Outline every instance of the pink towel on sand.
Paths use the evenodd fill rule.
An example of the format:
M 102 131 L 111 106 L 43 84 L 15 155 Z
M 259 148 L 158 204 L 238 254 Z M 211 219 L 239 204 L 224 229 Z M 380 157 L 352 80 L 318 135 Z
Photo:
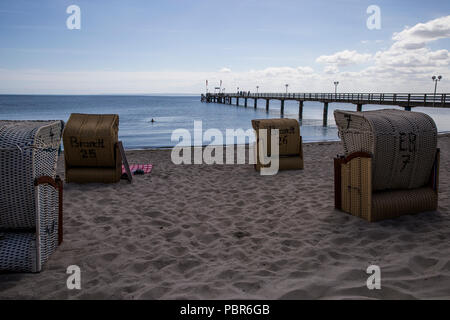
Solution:
M 153 165 L 151 164 L 133 164 L 129 166 L 132 174 L 137 170 L 143 170 L 144 174 L 147 174 L 151 172 L 152 170 Z M 122 174 L 126 173 L 126 171 L 124 165 L 122 165 Z

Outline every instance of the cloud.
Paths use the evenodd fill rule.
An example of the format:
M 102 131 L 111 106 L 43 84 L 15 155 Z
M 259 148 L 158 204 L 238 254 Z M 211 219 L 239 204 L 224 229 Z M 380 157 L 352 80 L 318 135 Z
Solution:
M 394 34 L 392 38 L 395 42 L 394 46 L 397 48 L 400 48 L 412 50 L 417 49 L 424 48 L 428 42 L 450 37 L 450 15 L 443 17 L 424 23 L 419 23 L 414 26 L 409 28 L 407 27 L 402 31 Z
M 450 54 L 447 49 L 429 49 L 426 44 L 439 39 L 450 38 L 448 26 L 449 18 L 444 17 L 413 26 L 393 35 L 393 44 L 373 54 L 363 53 L 350 50 L 343 50 L 330 55 L 322 55 L 315 60 L 326 65 L 323 71 L 318 72 L 309 66 L 277 66 L 245 71 L 234 71 L 226 66 L 213 72 L 202 72 L 198 71 L 186 72 L 169 71 L 165 72 L 122 72 L 95 70 L 75 72 L 54 72 L 43 70 L 0 70 L 0 93 L 90 94 L 105 93 L 117 94 L 124 93 L 135 94 L 158 93 L 197 93 L 204 92 L 206 78 L 211 83 L 218 83 L 223 79 L 223 86 L 229 91 L 235 91 L 237 87 L 254 92 L 259 85 L 259 92 L 284 92 L 286 83 L 289 83 L 289 92 L 334 92 L 333 80 L 340 79 L 339 92 L 393 92 L 397 91 L 410 92 L 428 92 L 434 89 L 430 76 L 440 74 L 446 79 L 450 79 Z M 438 92 L 450 91 L 450 80 L 439 83 Z M 358 69 L 352 68 L 351 72 L 340 67 L 368 63 Z
M 450 52 L 446 49 L 442 49 L 433 51 L 425 46 L 430 42 L 445 38 L 450 38 L 450 16 L 446 16 L 424 23 L 419 23 L 412 27 L 407 27 L 402 31 L 394 34 L 392 38 L 394 42 L 390 48 L 386 50 L 377 52 L 374 57 L 375 63 L 375 67 L 368 70 L 372 72 L 376 70 L 381 73 L 390 72 L 392 77 L 397 77 L 402 74 L 417 78 L 428 76 L 433 73 L 443 72 L 448 71 L 450 64 Z
M 344 50 L 331 55 L 321 56 L 315 61 L 326 64 L 323 75 L 335 76 L 339 75 L 342 83 L 350 83 L 358 88 L 369 87 L 374 90 L 375 86 L 392 91 L 400 90 L 411 91 L 418 87 L 421 92 L 426 91 L 431 82 L 430 77 L 434 74 L 450 75 L 450 52 L 446 49 L 433 50 L 425 46 L 430 42 L 445 38 L 450 38 L 450 16 L 448 16 L 423 23 L 419 23 L 412 27 L 408 27 L 392 36 L 394 42 L 389 48 L 379 51 L 372 55 L 363 54 L 355 51 Z M 372 64 L 358 71 L 350 72 L 339 72 L 337 66 L 344 66 L 372 61 Z M 446 86 L 443 82 L 441 87 Z M 370 41 L 363 41 L 364 44 Z
M 325 55 L 319 56 L 315 61 L 319 63 L 329 64 L 337 66 L 346 66 L 364 63 L 368 61 L 372 58 L 372 54 L 362 54 L 355 51 L 344 50 L 336 53 L 332 55 Z
M 254 73 L 258 75 L 258 76 L 267 77 L 289 77 L 301 75 L 306 75 L 311 74 L 315 71 L 310 67 L 306 67 L 300 66 L 296 68 L 290 67 L 271 67 L 258 71 L 251 71 Z
M 384 42 L 384 40 L 379 39 L 377 40 L 361 40 L 360 42 L 363 44 L 373 44 L 371 43 L 379 44 Z
M 324 73 L 329 74 L 335 74 L 339 72 L 339 68 L 338 67 L 334 65 L 329 65 L 331 66 L 326 66 L 324 69 Z
M 435 51 L 425 48 L 411 50 L 399 49 L 393 45 L 389 50 L 377 52 L 375 56 L 376 65 L 382 65 L 401 68 L 410 67 L 408 68 L 425 67 L 445 67 L 449 65 L 450 61 L 450 55 L 448 51 L 444 49 Z

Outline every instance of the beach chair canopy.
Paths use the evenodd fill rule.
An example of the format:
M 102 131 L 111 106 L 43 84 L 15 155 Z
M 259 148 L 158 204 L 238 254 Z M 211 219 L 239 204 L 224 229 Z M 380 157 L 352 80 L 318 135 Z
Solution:
M 81 183 L 96 182 L 103 182 L 105 183 L 116 182 L 120 180 L 122 163 L 120 153 L 117 145 L 118 141 L 119 117 L 117 114 L 71 114 L 63 133 L 65 164 L 66 174 L 65 176 L 66 182 L 77 182 Z
M 374 191 L 392 189 L 413 189 L 421 187 L 428 183 L 431 170 L 434 164 L 437 146 L 437 126 L 431 117 L 423 113 L 391 109 L 359 112 L 336 110 L 334 115 L 346 156 L 358 152 L 365 152 L 372 155 L 372 186 Z

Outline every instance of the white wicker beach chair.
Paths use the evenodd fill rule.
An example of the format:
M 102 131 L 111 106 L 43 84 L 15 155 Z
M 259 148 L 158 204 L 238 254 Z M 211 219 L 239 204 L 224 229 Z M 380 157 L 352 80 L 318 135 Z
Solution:
M 0 121 L 0 267 L 0 271 L 27 272 L 39 272 L 44 264 L 62 241 L 62 182 L 56 174 L 56 166 L 64 121 Z

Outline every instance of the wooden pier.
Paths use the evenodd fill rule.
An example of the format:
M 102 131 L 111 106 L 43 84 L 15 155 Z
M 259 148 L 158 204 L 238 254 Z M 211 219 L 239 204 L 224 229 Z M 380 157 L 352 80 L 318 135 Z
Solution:
M 244 92 L 240 93 L 209 93 L 201 95 L 201 102 L 214 103 L 233 104 L 233 98 L 237 107 L 241 98 L 244 100 L 244 107 L 248 107 L 248 99 L 254 99 L 253 107 L 257 109 L 257 100 L 260 99 L 266 100 L 265 108 L 268 113 L 270 105 L 270 100 L 279 100 L 281 105 L 280 111 L 283 116 L 284 112 L 285 100 L 297 101 L 299 105 L 299 119 L 303 118 L 304 101 L 311 101 L 323 103 L 323 125 L 327 127 L 328 113 L 328 107 L 329 103 L 339 103 L 356 104 L 356 111 L 362 111 L 363 104 L 378 105 L 397 106 L 402 107 L 408 111 L 415 107 L 450 108 L 450 94 L 437 94 L 429 93 L 425 94 L 391 93 L 255 93 L 251 94 Z

